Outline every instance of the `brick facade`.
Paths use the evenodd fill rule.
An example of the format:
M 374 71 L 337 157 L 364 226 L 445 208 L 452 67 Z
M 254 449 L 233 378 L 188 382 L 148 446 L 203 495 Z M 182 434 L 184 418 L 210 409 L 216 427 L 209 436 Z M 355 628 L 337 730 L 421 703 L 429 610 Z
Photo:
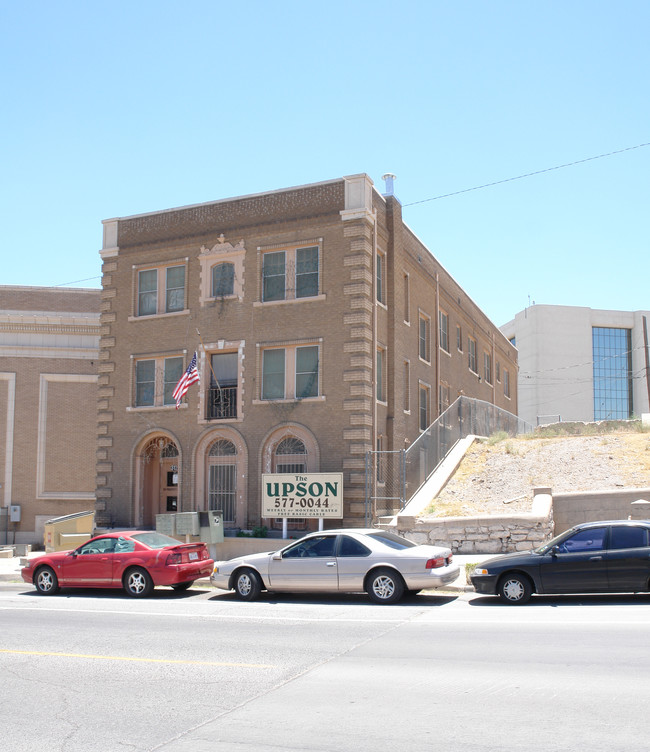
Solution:
M 93 509 L 95 501 L 95 449 L 97 402 L 97 367 L 99 359 L 99 290 L 2 286 L 0 290 L 0 496 L 3 515 L 0 519 L 0 543 L 43 543 L 43 523 L 50 518 Z M 20 522 L 10 522 L 5 510 L 13 506 L 20 507 Z
M 399 201 L 379 195 L 366 175 L 358 175 L 322 183 L 104 222 L 103 270 L 98 388 L 96 493 L 99 524 L 153 526 L 157 513 L 227 507 L 226 526 L 244 528 L 273 522 L 260 517 L 261 473 L 303 468 L 299 472 L 344 472 L 344 524 L 363 524 L 365 509 L 365 456 L 368 449 L 402 449 L 419 435 L 420 395 L 428 393 L 427 419 L 433 422 L 440 408 L 463 392 L 516 413 L 516 351 L 403 223 Z M 191 387 L 178 410 L 168 398 L 181 362 L 184 369 L 197 350 L 202 382 Z M 475 342 L 477 363 L 473 372 L 468 366 L 468 336 Z M 447 342 L 440 346 L 439 310 L 446 314 Z M 510 374 L 510 395 L 504 394 L 503 372 Z M 428 320 L 429 342 L 421 341 Z M 458 350 L 455 327 L 462 327 Z

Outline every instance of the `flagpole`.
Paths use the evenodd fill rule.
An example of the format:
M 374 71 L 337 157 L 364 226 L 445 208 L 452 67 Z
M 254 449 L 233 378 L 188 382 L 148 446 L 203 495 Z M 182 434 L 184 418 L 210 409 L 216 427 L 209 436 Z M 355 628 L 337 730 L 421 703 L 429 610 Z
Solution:
M 207 359 L 208 365 L 210 372 L 219 391 L 219 398 L 220 402 L 223 402 L 223 399 L 221 387 L 212 367 L 211 359 Z M 201 333 L 197 327 L 196 332 L 198 336 L 203 353 L 206 355 L 206 349 L 202 339 Z

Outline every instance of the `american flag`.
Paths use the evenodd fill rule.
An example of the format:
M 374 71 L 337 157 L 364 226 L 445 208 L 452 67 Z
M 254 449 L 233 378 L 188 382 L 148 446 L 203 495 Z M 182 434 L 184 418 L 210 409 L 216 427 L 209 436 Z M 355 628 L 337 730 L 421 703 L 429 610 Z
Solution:
M 197 367 L 197 352 L 195 351 L 192 359 L 186 370 L 178 382 L 172 394 L 172 395 L 176 402 L 176 409 L 178 409 L 181 403 L 182 398 L 187 392 L 190 385 L 197 382 L 200 382 L 200 376 Z

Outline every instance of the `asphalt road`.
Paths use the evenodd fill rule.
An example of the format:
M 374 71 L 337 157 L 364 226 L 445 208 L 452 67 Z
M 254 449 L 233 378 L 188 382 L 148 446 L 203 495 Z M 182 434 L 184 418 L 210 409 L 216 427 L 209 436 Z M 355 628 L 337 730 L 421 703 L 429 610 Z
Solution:
M 538 598 L 525 607 L 503 606 L 495 599 L 468 594 L 420 595 L 396 606 L 374 606 L 364 596 L 322 597 L 282 596 L 248 604 L 220 591 L 194 590 L 181 594 L 161 588 L 150 600 L 133 600 L 120 593 L 73 591 L 46 598 L 21 585 L 1 585 L 0 590 L 0 722 L 3 749 L 73 752 L 105 751 L 226 752 L 430 750 L 456 752 L 570 750 L 645 752 L 650 748 L 646 719 L 650 688 L 650 657 L 647 648 L 650 620 L 650 596 L 624 597 Z

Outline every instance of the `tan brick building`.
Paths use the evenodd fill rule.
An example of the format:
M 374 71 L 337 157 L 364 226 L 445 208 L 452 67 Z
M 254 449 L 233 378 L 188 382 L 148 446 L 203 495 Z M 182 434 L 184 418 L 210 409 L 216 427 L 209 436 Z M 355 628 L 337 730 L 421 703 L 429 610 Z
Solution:
M 95 501 L 95 452 L 100 290 L 0 286 L 0 500 L 3 514 L 0 518 L 0 543 L 42 543 L 44 522 L 53 517 L 93 509 Z
M 156 513 L 223 508 L 226 528 L 278 524 L 260 516 L 261 474 L 271 472 L 343 472 L 345 524 L 364 523 L 364 461 L 368 449 L 403 449 L 462 392 L 516 413 L 516 351 L 402 221 L 399 201 L 379 194 L 364 174 L 325 182 L 104 222 L 97 465 L 97 521 L 117 525 L 154 526 Z M 196 350 L 202 383 L 191 386 L 180 409 L 176 409 L 171 391 Z

